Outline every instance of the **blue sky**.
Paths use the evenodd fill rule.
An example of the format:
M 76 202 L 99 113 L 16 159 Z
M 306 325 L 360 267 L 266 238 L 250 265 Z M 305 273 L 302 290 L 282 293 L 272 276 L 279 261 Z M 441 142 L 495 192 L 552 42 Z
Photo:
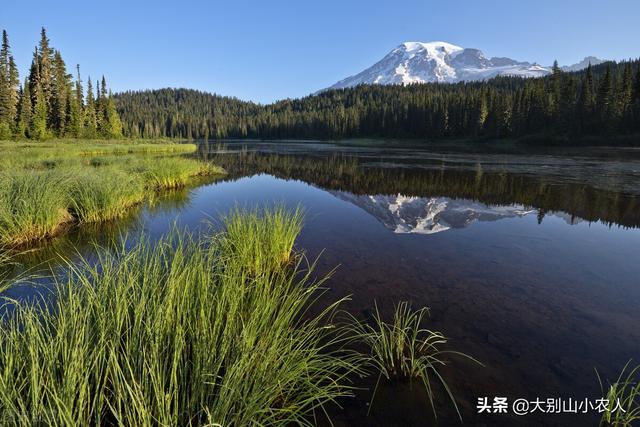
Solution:
M 462 46 L 482 49 L 488 56 L 506 56 L 548 65 L 556 58 L 562 64 L 574 63 L 589 55 L 614 59 L 640 57 L 640 0 L 595 1 L 591 0 L 483 1 L 473 0 L 463 1 L 287 0 L 259 1 L 169 1 L 141 2 L 133 0 L 96 2 L 2 0 L 0 11 L 0 28 L 7 29 L 22 78 L 28 67 L 41 25 L 45 26 L 54 47 L 59 49 L 70 68 L 80 62 L 83 77 L 105 74 L 112 90 L 170 87 L 189 87 L 260 102 L 306 95 L 370 66 L 403 41 L 446 41 Z

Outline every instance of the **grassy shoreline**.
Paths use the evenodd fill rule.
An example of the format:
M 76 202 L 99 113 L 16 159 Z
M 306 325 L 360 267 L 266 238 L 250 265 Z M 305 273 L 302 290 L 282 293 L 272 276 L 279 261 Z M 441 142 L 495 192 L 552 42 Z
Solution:
M 89 262 L 69 267 L 69 274 L 57 282 L 54 302 L 18 303 L 10 316 L 4 318 L 0 334 L 0 420 L 13 425 L 134 425 L 138 426 L 229 425 L 311 425 L 315 413 L 321 416 L 323 405 L 352 393 L 346 376 L 354 370 L 354 363 L 339 350 L 341 339 L 332 320 L 338 303 L 330 305 L 317 317 L 302 320 L 306 311 L 321 290 L 300 256 L 293 252 L 293 243 L 301 228 L 300 214 L 278 210 L 264 215 L 235 213 L 226 219 L 227 231 L 203 239 L 175 229 L 159 243 L 139 242 L 132 247 L 100 250 L 98 266 Z
M 0 246 L 9 247 L 23 246 L 35 241 L 51 238 L 61 233 L 70 224 L 108 221 L 124 216 L 131 207 L 153 197 L 157 192 L 186 185 L 193 177 L 223 175 L 224 170 L 209 163 L 177 155 L 195 151 L 195 144 L 131 142 L 80 141 L 70 142 L 59 141 L 42 143 L 20 142 L 0 142 Z

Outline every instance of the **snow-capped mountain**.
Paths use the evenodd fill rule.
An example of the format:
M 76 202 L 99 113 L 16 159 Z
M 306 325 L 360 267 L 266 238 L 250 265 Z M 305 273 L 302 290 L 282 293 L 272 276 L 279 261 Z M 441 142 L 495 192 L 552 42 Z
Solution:
M 487 58 L 481 50 L 461 47 L 445 42 L 407 42 L 403 43 L 389 53 L 381 60 L 369 68 L 355 75 L 339 81 L 328 89 L 351 87 L 361 84 L 405 84 L 431 82 L 450 83 L 465 81 L 485 80 L 496 76 L 503 75 L 529 77 L 540 77 L 551 73 L 551 67 L 546 67 L 533 63 L 517 61 L 509 58 L 499 57 Z M 585 68 L 588 64 L 589 58 L 585 58 L 586 63 L 582 66 L 584 61 L 568 68 L 574 71 L 573 67 L 580 67 Z M 592 58 L 596 61 L 603 62 L 596 58 Z
M 606 60 L 600 59 L 596 57 L 592 56 L 587 56 L 581 61 L 575 64 L 569 66 L 565 66 L 561 67 L 562 70 L 568 72 L 579 71 L 588 67 L 589 64 L 593 65 L 597 65 L 608 61 Z
M 355 195 L 351 193 L 339 191 L 332 191 L 333 196 L 356 205 L 376 218 L 387 228 L 395 233 L 433 234 L 455 228 L 464 228 L 476 221 L 492 221 L 507 218 L 520 217 L 536 212 L 536 210 L 529 210 L 520 205 L 508 206 L 490 206 L 469 200 L 455 199 L 444 197 L 430 197 L 432 198 L 382 195 Z

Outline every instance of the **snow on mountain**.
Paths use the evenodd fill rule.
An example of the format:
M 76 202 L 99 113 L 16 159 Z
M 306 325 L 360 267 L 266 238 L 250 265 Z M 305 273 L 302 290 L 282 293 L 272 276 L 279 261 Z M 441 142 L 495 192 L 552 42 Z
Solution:
M 474 201 L 441 197 L 430 197 L 432 198 L 383 195 L 355 195 L 351 193 L 340 191 L 332 191 L 333 196 L 356 205 L 376 218 L 387 228 L 395 233 L 433 234 L 451 229 L 466 227 L 476 221 L 492 221 L 506 218 L 521 217 L 537 211 L 526 209 L 522 205 L 506 206 L 490 206 Z
M 587 56 L 581 61 L 575 64 L 569 66 L 565 66 L 561 67 L 562 70 L 568 72 L 579 71 L 588 67 L 590 63 L 592 66 L 600 64 L 609 61 L 605 60 L 592 56 Z
M 441 41 L 427 43 L 419 42 L 404 42 L 372 66 L 357 74 L 342 80 L 333 85 L 329 89 L 352 87 L 361 84 L 405 84 L 431 82 L 450 83 L 483 80 L 502 75 L 528 77 L 540 77 L 551 73 L 551 67 L 546 67 L 533 63 L 517 61 L 509 58 L 499 57 L 487 58 L 481 50 L 469 48 L 465 48 Z M 590 58 L 593 65 L 599 59 L 590 57 L 579 63 L 569 67 L 573 71 L 586 67 Z

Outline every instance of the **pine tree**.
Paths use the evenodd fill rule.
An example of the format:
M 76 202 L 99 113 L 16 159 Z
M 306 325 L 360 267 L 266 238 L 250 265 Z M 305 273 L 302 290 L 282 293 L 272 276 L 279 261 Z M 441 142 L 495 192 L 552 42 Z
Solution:
M 69 90 L 71 83 L 71 75 L 67 74 L 66 66 L 59 51 L 55 51 L 53 63 L 53 74 L 52 111 L 50 114 L 51 120 L 51 128 L 58 137 L 64 137 L 66 130 L 67 114 L 69 98 Z
M 608 65 L 604 76 L 601 80 L 599 84 L 597 99 L 597 107 L 599 112 L 601 125 L 607 128 L 611 128 L 611 122 L 613 118 L 613 86 L 611 74 L 611 67 Z
M 87 89 L 86 104 L 84 110 L 84 137 L 92 139 L 97 137 L 97 126 L 96 109 L 91 79 L 89 76 L 87 84 Z
M 110 133 L 110 124 L 107 116 L 108 98 L 108 93 L 106 87 L 106 80 L 104 76 L 102 76 L 101 82 L 99 82 L 96 92 L 97 92 L 96 111 L 98 133 L 100 136 L 108 138 Z
M 48 124 L 52 122 L 52 116 L 54 109 L 52 105 L 53 87 L 53 66 L 52 68 L 53 54 L 48 37 L 47 36 L 44 26 L 41 30 L 41 39 L 39 45 L 39 59 L 38 63 L 39 67 L 39 84 L 47 106 L 49 116 L 48 119 Z
M 0 137 L 5 138 L 10 137 L 15 125 L 17 111 L 19 83 L 18 71 L 10 49 L 7 32 L 3 29 L 2 36 L 2 43 L 0 49 Z
M 560 102 L 561 94 L 561 90 L 562 72 L 558 64 L 557 60 L 554 60 L 552 68 L 551 80 L 550 87 L 550 106 L 549 110 L 551 114 L 554 114 L 558 111 Z
M 107 96 L 106 116 L 105 119 L 106 126 L 105 133 L 105 137 L 110 138 L 122 138 L 122 124 L 114 102 L 112 94 L 109 92 Z M 103 85 L 104 87 L 104 80 Z M 104 94 L 103 97 L 104 100 Z
M 29 136 L 34 139 L 43 140 L 49 137 L 47 126 L 47 106 L 43 90 L 42 90 L 39 85 L 36 88 L 36 95 L 35 97 L 36 101 L 33 107 L 33 112 L 30 125 Z
M 31 97 L 29 87 L 28 81 L 26 78 L 24 84 L 20 89 L 20 95 L 18 109 L 18 114 L 16 126 L 16 137 L 21 138 L 28 137 L 29 135 L 32 111 Z
M 71 92 L 68 110 L 68 132 L 70 136 L 77 138 L 82 137 L 84 133 L 84 120 L 83 97 L 83 91 L 80 74 L 80 68 L 78 64 L 76 67 L 77 72 L 77 76 L 75 84 L 75 89 Z
M 582 81 L 578 110 L 579 108 L 580 124 L 580 128 L 581 132 L 586 132 L 591 128 L 591 124 L 596 103 L 594 92 L 593 74 L 590 62 Z
M 28 77 L 29 92 L 31 97 L 31 102 L 32 106 L 35 105 L 37 92 L 36 88 L 40 85 L 40 68 L 39 63 L 40 57 L 39 52 L 37 46 L 34 50 L 33 56 Z

